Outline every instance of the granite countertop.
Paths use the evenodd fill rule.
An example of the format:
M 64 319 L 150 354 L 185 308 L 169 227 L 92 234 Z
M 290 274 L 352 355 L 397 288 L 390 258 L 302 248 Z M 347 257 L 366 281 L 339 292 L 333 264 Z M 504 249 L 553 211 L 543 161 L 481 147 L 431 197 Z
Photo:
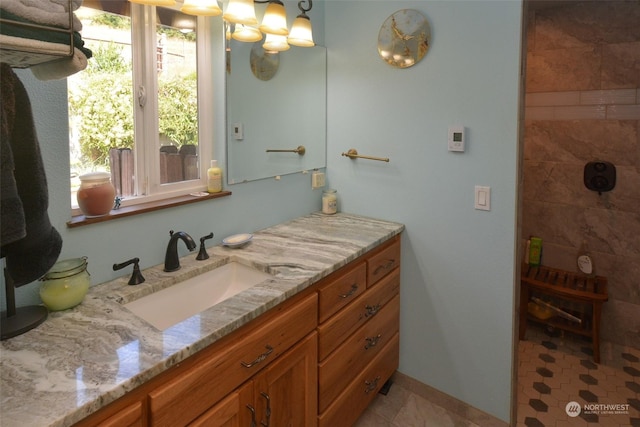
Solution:
M 210 259 L 196 262 L 195 251 L 181 259 L 182 268 L 176 272 L 165 273 L 160 265 L 144 270 L 145 283 L 135 286 L 127 286 L 128 275 L 112 281 L 91 287 L 83 302 L 73 309 L 51 313 L 45 322 L 29 332 L 2 342 L 0 357 L 0 426 L 70 426 L 229 333 L 383 242 L 402 232 L 404 228 L 402 224 L 342 213 L 330 216 L 314 213 L 254 233 L 253 240 L 245 246 L 235 249 L 219 246 L 208 248 Z M 273 277 L 205 311 L 163 331 L 159 331 L 121 306 L 145 295 L 224 264 L 229 261 L 236 261 L 270 273 Z

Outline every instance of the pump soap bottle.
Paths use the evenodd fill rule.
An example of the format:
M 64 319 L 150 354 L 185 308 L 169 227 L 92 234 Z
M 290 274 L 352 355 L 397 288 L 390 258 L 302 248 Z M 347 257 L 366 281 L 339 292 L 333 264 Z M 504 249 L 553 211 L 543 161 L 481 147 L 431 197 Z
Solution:
M 207 191 L 210 193 L 219 193 L 222 189 L 222 174 L 221 170 L 218 166 L 217 160 L 211 160 L 211 164 L 209 169 L 207 171 Z

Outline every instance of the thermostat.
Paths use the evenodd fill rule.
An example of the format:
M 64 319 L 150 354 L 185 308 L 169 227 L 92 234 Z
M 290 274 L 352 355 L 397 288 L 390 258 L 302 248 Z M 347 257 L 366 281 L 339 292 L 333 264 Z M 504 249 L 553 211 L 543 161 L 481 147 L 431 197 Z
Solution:
M 453 126 L 448 128 L 448 151 L 464 152 L 465 148 L 465 128 L 462 126 Z

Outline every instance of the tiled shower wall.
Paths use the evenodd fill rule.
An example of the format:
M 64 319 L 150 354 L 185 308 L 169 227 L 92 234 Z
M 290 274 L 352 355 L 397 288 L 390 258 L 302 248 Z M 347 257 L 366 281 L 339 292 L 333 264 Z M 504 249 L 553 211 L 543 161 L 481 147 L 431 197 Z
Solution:
M 640 349 L 640 1 L 601 1 L 560 2 L 550 7 L 532 7 L 528 11 L 524 160 L 523 217 L 523 240 L 533 235 L 543 238 L 543 264 L 576 272 L 576 254 L 585 240 L 595 261 L 596 273 L 609 278 L 609 301 L 603 306 L 602 339 Z M 586 163 L 595 160 L 609 161 L 617 167 L 616 188 L 601 195 L 585 188 L 583 181 L 583 168 Z

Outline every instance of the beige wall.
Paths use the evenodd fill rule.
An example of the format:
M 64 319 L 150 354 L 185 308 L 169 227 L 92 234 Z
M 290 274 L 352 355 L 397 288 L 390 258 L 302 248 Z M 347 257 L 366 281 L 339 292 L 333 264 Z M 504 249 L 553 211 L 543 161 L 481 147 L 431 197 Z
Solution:
M 596 273 L 609 278 L 609 301 L 605 304 L 602 326 L 603 339 L 620 344 L 640 348 L 640 27 L 640 1 L 594 1 L 590 2 L 565 2 L 558 6 L 530 9 L 528 16 L 523 207 L 523 239 L 533 234 L 543 238 L 543 264 L 575 271 L 577 251 L 584 239 L 587 243 L 595 260 Z M 599 195 L 583 186 L 583 167 L 591 160 L 611 161 L 617 167 L 617 184 L 614 190 Z

